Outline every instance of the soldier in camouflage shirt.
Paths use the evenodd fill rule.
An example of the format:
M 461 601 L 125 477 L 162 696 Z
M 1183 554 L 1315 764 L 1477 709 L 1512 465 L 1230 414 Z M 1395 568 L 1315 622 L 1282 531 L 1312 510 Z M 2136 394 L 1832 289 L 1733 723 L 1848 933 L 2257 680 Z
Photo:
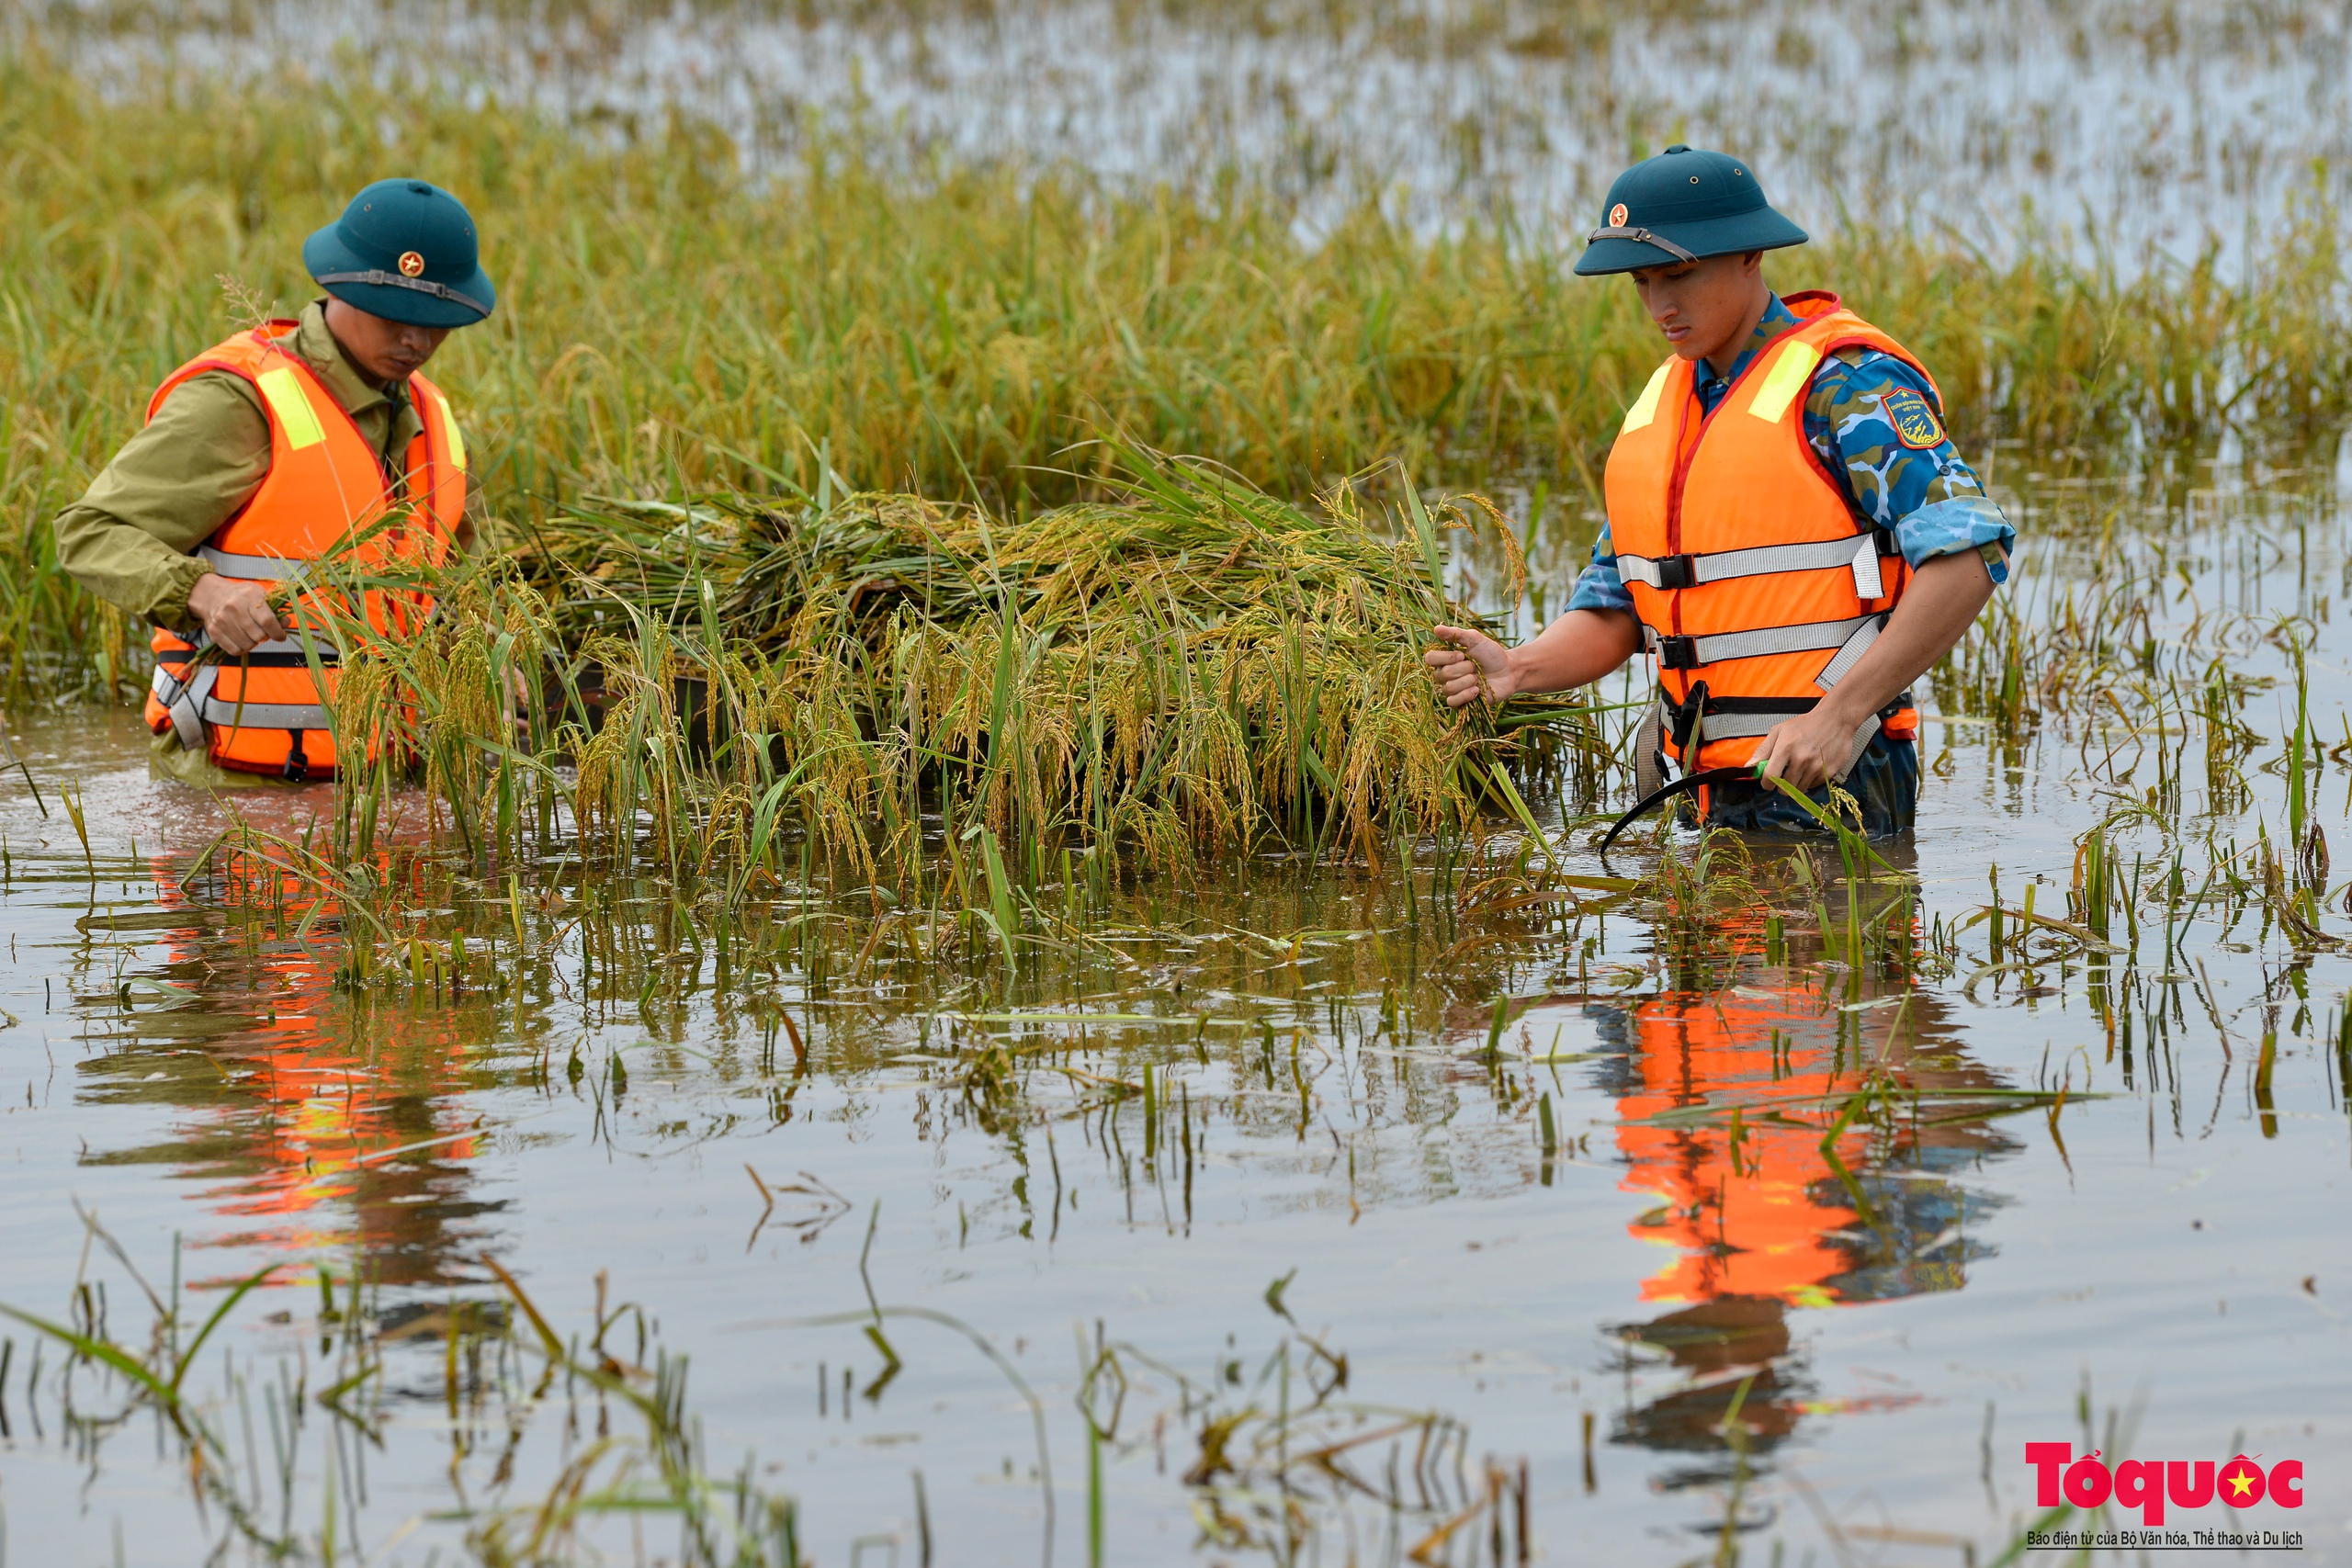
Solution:
M 1995 585 L 2005 581 L 2016 532 L 1956 448 L 1935 414 L 1932 389 L 1908 364 L 1871 348 L 1849 347 L 1834 351 L 1814 374 L 1804 404 L 1805 437 L 1860 522 L 1892 531 L 1905 559 L 1915 568 L 1932 558 L 1972 550 L 1979 553 Z M 1883 834 L 1911 826 L 1916 808 L 1918 765 L 1915 745 L 1875 742 L 1843 786 L 1861 804 L 1868 830 Z M 1702 361 L 1695 387 L 1702 407 L 1711 413 L 1758 352 L 1798 322 L 1795 314 L 1775 294 L 1745 348 L 1723 375 Z M 1621 579 L 1605 522 L 1566 608 L 1632 612 L 1633 601 Z M 1748 791 L 1741 800 L 1719 799 L 1710 818 L 1721 826 L 1797 831 L 1813 825 L 1801 807 L 1772 791 Z
M 1680 761 L 1690 802 L 1714 826 L 1814 829 L 1814 818 L 1766 779 L 1777 780 L 1827 806 L 1842 788 L 1872 834 L 1907 829 L 1915 816 L 1918 773 L 1911 686 L 1959 641 L 2006 575 L 2015 533 L 1947 437 L 1934 389 L 1907 349 L 1826 295 L 1775 295 L 1761 272 L 1764 252 L 1807 242 L 1804 231 L 1769 206 L 1755 174 L 1738 158 L 1676 144 L 1619 176 L 1576 272 L 1628 275 L 1672 355 L 1630 403 L 1604 478 L 1610 517 L 1566 610 L 1532 640 L 1510 649 L 1473 628 L 1441 626 L 1426 661 L 1449 705 L 1587 685 L 1645 651 L 1658 671 L 1657 693 L 1636 744 L 1637 781 L 1652 800 L 1667 799 L 1650 759 Z

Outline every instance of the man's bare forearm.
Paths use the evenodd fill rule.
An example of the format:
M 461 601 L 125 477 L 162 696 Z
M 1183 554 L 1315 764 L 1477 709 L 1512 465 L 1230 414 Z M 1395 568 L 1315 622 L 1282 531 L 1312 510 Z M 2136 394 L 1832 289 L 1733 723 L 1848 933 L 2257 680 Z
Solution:
M 1553 692 L 1581 687 L 1611 673 L 1641 649 L 1638 623 L 1628 611 L 1570 610 L 1553 620 L 1536 637 L 1510 650 L 1518 692 Z
M 1962 638 L 1990 599 L 1994 585 L 1983 560 L 1973 552 L 1935 558 L 1922 564 L 1880 636 L 1823 704 L 1855 727 L 1885 705 L 1935 665 Z

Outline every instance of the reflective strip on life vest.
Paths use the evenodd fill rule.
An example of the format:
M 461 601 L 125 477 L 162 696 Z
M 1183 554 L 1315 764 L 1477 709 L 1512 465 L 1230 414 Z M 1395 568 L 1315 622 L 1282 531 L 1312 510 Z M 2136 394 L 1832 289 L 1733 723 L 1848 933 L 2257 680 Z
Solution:
M 1661 637 L 1645 624 L 1643 628 L 1645 646 L 1666 669 L 1687 670 L 1727 660 L 1843 648 L 1867 627 L 1873 637 L 1883 615 L 1873 615 L 1698 637 Z
M 1735 706 L 1717 709 L 1711 699 L 1694 722 L 1696 734 L 1677 739 L 1678 751 L 1686 759 L 1708 744 L 1731 739 L 1760 738 L 1787 719 L 1814 710 L 1818 699 L 1728 699 Z M 1879 712 L 1867 716 L 1856 729 L 1845 766 L 1831 776 L 1834 783 L 1843 783 L 1886 723 L 1908 707 L 1913 698 L 1907 690 Z M 1652 746 L 1659 734 L 1674 735 L 1680 715 L 1676 704 L 1660 693 L 1643 728 L 1650 729 Z
M 1785 720 L 1811 711 L 1812 701 L 1797 698 L 1772 711 L 1713 712 L 1702 715 L 1698 723 L 1700 745 L 1724 739 L 1763 736 Z M 1667 722 L 1671 723 L 1670 704 L 1664 705 L 1669 711 Z M 1689 749 L 1686 743 L 1680 748 L 1687 752 Z
M 1621 434 L 1645 428 L 1655 416 L 1663 390 L 1673 367 L 1671 362 L 1658 367 L 1627 412 L 1621 427 Z
M 1874 535 L 1865 534 L 1858 543 L 1853 538 L 1760 547 L 1727 551 L 1654 558 L 1620 553 L 1616 558 L 1621 581 L 1639 581 L 1657 589 L 1679 589 L 1755 576 L 1802 570 L 1850 569 L 1860 582 L 1863 558 L 1869 558 L 1870 581 L 1878 581 L 1877 546 Z M 1881 597 L 1876 590 L 1862 597 Z
M 300 382 L 290 369 L 282 366 L 261 372 L 254 380 L 279 422 L 290 448 L 299 451 L 325 441 L 325 433 Z
M 250 652 L 256 655 L 264 654 L 304 656 L 306 652 L 304 640 L 294 637 L 284 637 L 268 640 L 256 645 Z M 317 649 L 322 662 L 330 663 L 337 662 L 339 651 L 330 645 L 314 640 L 311 645 Z M 237 659 L 245 656 L 232 656 L 223 661 L 233 665 Z
M 327 730 L 330 724 L 323 706 L 224 699 L 213 694 L 223 666 L 212 663 L 182 681 L 159 664 L 151 680 L 151 692 L 171 716 L 185 748 L 202 749 L 207 740 L 197 722 L 227 728 Z M 292 668 L 307 664 L 295 643 L 284 640 L 261 645 L 244 657 L 254 668 Z M 330 650 L 322 653 L 322 663 L 333 663 Z
M 1881 617 L 1871 616 L 1849 637 L 1814 681 L 1826 693 L 1849 671 L 1878 637 L 1883 628 Z
M 198 706 L 207 723 L 223 728 L 246 728 L 324 730 L 330 728 L 325 709 L 316 705 L 273 704 L 221 698 L 207 694 Z
M 435 397 L 433 400 L 437 408 L 445 444 L 452 465 L 461 473 L 467 470 L 467 457 L 465 445 L 447 398 Z
M 1788 344 L 1760 382 L 1749 404 L 1749 413 L 1770 423 L 1781 420 L 1796 396 L 1804 389 L 1822 356 L 1822 351 L 1812 343 L 1800 339 Z
M 1857 596 L 1864 601 L 1884 597 L 1884 583 L 1879 562 L 1879 555 L 1874 539 L 1854 557 L 1851 566 Z
M 299 581 L 310 568 L 311 562 L 281 557 L 232 554 L 208 545 L 199 546 L 195 553 L 211 566 L 215 572 L 223 576 L 248 580 Z

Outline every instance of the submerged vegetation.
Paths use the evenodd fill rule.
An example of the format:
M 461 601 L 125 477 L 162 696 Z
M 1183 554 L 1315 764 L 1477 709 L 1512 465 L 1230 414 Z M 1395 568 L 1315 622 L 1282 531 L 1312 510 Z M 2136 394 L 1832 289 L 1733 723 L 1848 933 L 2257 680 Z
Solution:
M 0 1316 L 30 1332 L 17 1416 L 39 1427 L 44 1413 L 93 1449 L 141 1414 L 155 1417 L 198 1500 L 220 1520 L 208 1562 L 250 1553 L 250 1561 L 332 1564 L 395 1547 L 421 1520 L 374 1544 L 364 1520 L 368 1449 L 380 1444 L 398 1358 L 436 1342 L 452 1435 L 451 1504 L 443 1517 L 462 1527 L 469 1557 L 489 1568 L 520 1568 L 582 1560 L 582 1535 L 605 1517 L 675 1520 L 677 1568 L 803 1568 L 794 1502 L 759 1484 L 750 1460 L 735 1476 L 712 1477 L 686 1405 L 687 1359 L 647 1342 L 645 1311 L 632 1302 L 606 1306 L 600 1285 L 592 1332 L 561 1337 L 513 1276 L 492 1259 L 481 1260 L 505 1299 L 457 1301 L 439 1307 L 386 1307 L 363 1257 L 314 1270 L 318 1364 L 262 1366 L 223 1356 L 219 1382 L 191 1380 L 207 1340 L 246 1295 L 281 1271 L 276 1264 L 226 1292 L 184 1346 L 191 1306 L 181 1297 L 181 1258 L 173 1257 L 169 1293 L 158 1292 L 94 1214 L 81 1214 L 85 1229 L 143 1294 L 153 1314 L 145 1346 L 114 1338 L 99 1290 L 78 1292 L 74 1321 L 64 1325 L 0 1303 Z M 542 1497 L 514 1495 L 516 1461 L 533 1425 L 554 1430 L 559 1453 L 545 1462 L 553 1478 Z M 302 1449 L 322 1438 L 325 1461 L 313 1496 Z M 61 1358 L 65 1375 L 45 1389 L 39 1374 L 43 1351 Z M 17 1342 L 0 1339 L 0 1397 Z M 632 1359 L 617 1359 L 628 1325 L 636 1330 Z
M 148 1416 L 202 1511 L 209 1561 L 315 1564 L 382 1562 L 422 1530 L 434 1563 L 447 1546 L 482 1568 L 548 1568 L 605 1561 L 624 1527 L 642 1554 L 650 1527 L 670 1537 L 653 1560 L 678 1568 L 812 1568 L 799 1501 L 767 1479 L 782 1467 L 747 1450 L 722 1471 L 689 1400 L 689 1359 L 661 1343 L 647 1303 L 607 1301 L 607 1275 L 597 1274 L 589 1321 L 575 1325 L 541 1304 L 495 1256 L 468 1259 L 484 1288 L 433 1304 L 390 1300 L 378 1263 L 360 1253 L 300 1272 L 275 1263 L 227 1290 L 196 1325 L 175 1251 L 167 1287 L 159 1291 L 95 1214 L 76 1210 L 107 1276 L 137 1288 L 152 1315 L 141 1337 L 117 1338 L 103 1279 L 85 1280 L 63 1323 L 0 1302 L 0 1442 L 13 1436 L 8 1408 L 40 1440 L 54 1424 L 93 1460 L 137 1417 Z M 1364 1401 L 1354 1391 L 1348 1355 L 1297 1323 L 1282 1299 L 1295 1269 L 1264 1292 L 1281 1330 L 1250 1377 L 1226 1357 L 1194 1375 L 1135 1344 L 1080 1336 L 1072 1399 L 1085 1432 L 1081 1519 L 1089 1563 L 1106 1562 L 1105 1456 L 1155 1454 L 1165 1471 L 1171 1430 L 1197 1445 L 1182 1472 L 1204 1545 L 1289 1562 L 1335 1517 L 1386 1535 L 1382 1562 L 1474 1568 L 1492 1540 L 1517 1563 L 1531 1562 L 1526 1467 L 1470 1461 L 1468 1429 L 1443 1414 Z M 744 1331 L 803 1335 L 855 1325 L 883 1361 L 861 1397 L 875 1404 L 911 1359 L 962 1341 L 1008 1389 L 1030 1444 L 1021 1482 L 1035 1491 L 1050 1543 L 1057 1496 L 1045 1409 L 1035 1388 L 985 1335 L 935 1307 L 884 1304 L 867 1281 L 867 1308 L 738 1325 Z M 447 1412 L 446 1503 L 380 1532 L 368 1512 L 370 1460 L 421 1394 Z M 229 1351 L 207 1358 L 205 1346 L 250 1292 L 267 1284 L 293 1291 L 316 1352 L 270 1363 Z M 907 1526 L 859 1538 L 915 1562 L 933 1561 L 935 1529 L 919 1469 Z M 843 1367 L 843 1416 L 855 1382 Z

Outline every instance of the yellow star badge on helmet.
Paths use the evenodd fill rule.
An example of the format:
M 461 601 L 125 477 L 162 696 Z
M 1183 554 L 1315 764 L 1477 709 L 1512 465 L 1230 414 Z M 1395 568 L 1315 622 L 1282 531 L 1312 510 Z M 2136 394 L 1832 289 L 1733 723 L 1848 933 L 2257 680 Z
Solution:
M 1920 392 L 1909 388 L 1897 388 L 1883 396 L 1883 405 L 1886 417 L 1903 446 L 1913 450 L 1928 450 L 1944 444 L 1945 432 L 1929 403 Z

